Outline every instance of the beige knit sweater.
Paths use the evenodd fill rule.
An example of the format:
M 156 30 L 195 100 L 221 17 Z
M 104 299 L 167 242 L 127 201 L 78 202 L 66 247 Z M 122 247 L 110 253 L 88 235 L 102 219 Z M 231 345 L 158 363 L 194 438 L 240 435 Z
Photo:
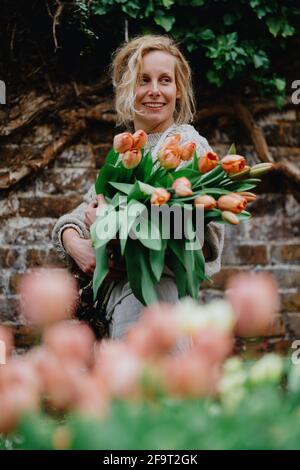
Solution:
M 62 241 L 62 234 L 65 229 L 69 227 L 74 228 L 82 238 L 90 238 L 90 233 L 84 222 L 84 218 L 85 210 L 90 202 L 95 199 L 96 196 L 94 184 L 84 197 L 82 203 L 70 213 L 61 216 L 56 223 L 53 229 L 52 236 L 52 240 L 61 258 L 64 258 L 70 265 L 71 259 L 65 250 Z M 198 156 L 212 149 L 206 139 L 199 134 L 193 126 L 188 124 L 176 125 L 174 124 L 162 133 L 149 134 L 146 150 L 150 150 L 153 158 L 155 161 L 159 149 L 161 145 L 168 136 L 177 133 L 181 133 L 181 144 L 193 140 L 196 144 L 196 151 Z M 211 276 L 219 271 L 221 266 L 221 256 L 223 248 L 224 238 L 224 226 L 214 222 L 210 222 L 205 229 L 205 241 L 210 249 L 211 256 L 206 262 L 206 267 L 205 269 L 206 275 Z M 185 163 L 184 161 L 181 165 L 182 167 Z

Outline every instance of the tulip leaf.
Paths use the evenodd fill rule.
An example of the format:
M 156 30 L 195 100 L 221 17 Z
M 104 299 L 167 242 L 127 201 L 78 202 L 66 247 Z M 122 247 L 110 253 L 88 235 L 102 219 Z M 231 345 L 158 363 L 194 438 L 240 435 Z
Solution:
M 235 144 L 234 143 L 232 144 L 231 145 L 228 151 L 227 155 L 236 155 L 237 152 Z
M 233 183 L 224 185 L 224 188 L 229 191 L 231 192 L 248 191 L 254 188 L 258 185 L 254 184 L 250 184 L 242 182 L 235 182 Z
M 214 169 L 204 174 L 202 174 L 200 181 L 202 184 L 205 183 L 221 173 L 224 172 L 224 171 L 220 163 L 214 168 Z
M 163 272 L 165 261 L 165 252 L 167 244 L 167 240 L 166 239 L 162 239 L 162 245 L 161 250 L 157 251 L 158 250 L 150 250 L 149 255 L 149 259 L 152 272 L 157 282 L 161 279 L 161 276 Z
M 128 195 L 132 189 L 134 185 L 134 184 L 123 183 L 117 182 L 111 182 L 110 180 L 109 184 L 120 191 Z
M 135 235 L 140 241 L 144 246 L 152 250 L 161 250 L 161 237 L 159 229 L 153 222 L 147 218 L 142 216 L 138 218 L 138 223 L 133 224 L 132 230 Z
M 192 163 L 192 170 L 198 171 L 198 175 L 199 174 L 198 165 L 198 159 L 197 154 L 198 153 L 194 152 Z
M 113 165 L 109 164 L 105 164 L 101 169 L 96 180 L 95 187 L 96 194 L 105 194 L 106 189 L 107 185 L 109 182 L 118 180 L 120 175 L 120 169 L 113 166 Z
M 186 277 L 187 279 L 186 271 L 181 261 L 176 255 L 174 252 L 173 256 L 172 254 L 169 259 L 168 266 L 173 272 L 175 276 L 175 280 L 178 291 L 178 294 L 179 298 L 185 297 L 186 293 Z
M 117 162 L 119 155 L 118 151 L 117 153 L 113 148 L 111 148 L 105 160 L 105 164 L 108 164 L 115 165 L 116 161 Z
M 252 217 L 252 215 L 247 211 L 243 211 L 239 214 L 237 214 L 238 219 L 242 221 L 242 220 L 246 220 Z
M 119 236 L 120 240 L 121 254 L 124 255 L 127 240 L 130 232 L 135 222 L 137 217 L 144 212 L 146 208 L 144 204 L 142 204 L 136 200 L 131 200 L 124 210 L 124 212 L 119 218 Z
M 108 260 L 106 248 L 106 245 L 102 245 L 101 247 L 95 250 L 96 262 L 96 267 L 94 271 L 93 278 L 93 297 L 94 303 L 96 300 L 98 291 L 109 270 L 108 267 Z
M 135 175 L 138 180 L 147 181 L 150 177 L 153 167 L 153 162 L 152 157 L 150 152 L 147 152 L 147 153 L 142 159 L 140 163 L 136 169 L 135 170 Z

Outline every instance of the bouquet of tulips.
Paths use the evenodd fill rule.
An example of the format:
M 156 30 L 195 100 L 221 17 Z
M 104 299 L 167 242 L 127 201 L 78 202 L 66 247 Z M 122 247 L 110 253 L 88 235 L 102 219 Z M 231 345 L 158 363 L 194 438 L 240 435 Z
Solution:
M 119 238 L 121 253 L 125 260 L 128 279 L 134 295 L 145 305 L 149 305 L 157 301 L 155 285 L 161 278 L 165 264 L 174 272 L 180 298 L 188 294 L 193 298 L 198 299 L 200 283 L 207 278 L 205 274 L 205 262 L 197 228 L 197 215 L 201 214 L 202 226 L 212 221 L 221 223 L 238 224 L 242 220 L 248 219 L 252 215 L 245 210 L 248 203 L 255 200 L 256 196 L 250 191 L 261 181 L 259 177 L 272 169 L 272 164 L 266 163 L 258 164 L 252 167 L 248 166 L 244 157 L 236 154 L 235 145 L 231 146 L 227 155 L 222 158 L 212 151 L 198 157 L 196 153 L 196 144 L 192 141 L 180 146 L 181 134 L 175 134 L 167 138 L 159 150 L 157 160 L 153 161 L 151 153 L 144 150 L 147 140 L 147 134 L 141 129 L 132 134 L 127 131 L 115 136 L 112 148 L 108 154 L 95 183 L 96 193 L 104 195 L 108 205 L 98 208 L 96 220 L 91 227 L 91 236 L 96 255 L 96 267 L 93 280 L 94 299 L 108 272 L 107 244 L 115 237 Z M 165 235 L 164 221 L 170 213 L 162 210 L 183 211 L 185 216 L 184 232 L 178 237 L 174 232 L 182 222 L 175 218 L 175 227 Z M 163 218 L 152 216 L 160 211 Z

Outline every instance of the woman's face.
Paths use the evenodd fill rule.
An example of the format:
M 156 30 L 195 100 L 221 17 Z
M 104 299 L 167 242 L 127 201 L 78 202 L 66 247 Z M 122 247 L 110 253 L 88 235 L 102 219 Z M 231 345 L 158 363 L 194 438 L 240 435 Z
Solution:
M 134 126 L 135 130 L 142 129 L 147 133 L 162 132 L 168 128 L 174 121 L 173 117 L 177 98 L 180 98 L 180 94 L 177 90 L 175 79 L 175 63 L 176 59 L 169 53 L 161 51 L 151 51 L 142 58 L 142 68 L 137 84 L 135 105 L 136 109 L 143 112 L 143 115 L 136 114 L 134 120 Z

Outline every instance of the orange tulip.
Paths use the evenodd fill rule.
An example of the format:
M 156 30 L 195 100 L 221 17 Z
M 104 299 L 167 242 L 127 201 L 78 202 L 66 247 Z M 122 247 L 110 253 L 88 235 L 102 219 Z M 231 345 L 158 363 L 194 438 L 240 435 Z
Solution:
M 146 143 L 147 143 L 148 137 L 145 131 L 141 130 L 137 130 L 133 135 L 133 148 L 138 150 L 144 147 L 145 147 Z
M 153 193 L 151 197 L 151 204 L 156 205 L 161 205 L 167 203 L 171 196 L 171 195 L 168 191 L 163 188 L 156 188 Z
M 142 154 L 140 150 L 136 149 L 132 149 L 120 155 L 122 159 L 124 167 L 128 169 L 132 169 L 138 166 L 141 160 L 142 156 Z
M 177 147 L 181 139 L 181 135 L 178 133 L 173 135 L 172 135 L 166 139 L 164 143 L 163 144 L 162 148 L 175 147 L 173 146 Z
M 181 160 L 186 161 L 190 160 L 193 156 L 196 150 L 196 146 L 195 142 L 187 142 L 187 143 L 179 147 L 180 151 Z
M 179 148 L 177 147 L 164 147 L 159 151 L 158 155 L 158 159 L 162 167 L 168 170 L 177 168 L 180 162 L 180 155 Z
M 198 163 L 198 168 L 200 172 L 204 174 L 210 171 L 216 167 L 219 161 L 219 158 L 217 154 L 213 152 L 207 152 L 207 153 L 199 158 Z
M 133 145 L 134 140 L 132 134 L 128 132 L 124 132 L 119 134 L 114 137 L 113 143 L 113 147 L 115 151 L 119 153 L 123 153 L 131 149 Z
M 204 206 L 204 210 L 207 211 L 215 208 L 217 204 L 217 202 L 212 196 L 206 195 L 201 195 L 203 196 L 198 196 L 194 199 L 194 203 L 195 207 L 197 207 L 202 208 L 200 207 Z
M 224 221 L 231 223 L 229 224 L 237 225 L 239 224 L 239 220 L 237 216 L 233 212 L 227 211 L 223 211 L 222 210 L 221 215 Z
M 191 190 L 192 185 L 190 181 L 185 177 L 182 177 L 178 178 L 173 182 L 172 187 L 174 189 L 177 196 L 182 197 L 189 196 L 193 194 L 192 189 Z
M 253 193 L 245 191 L 241 191 L 243 192 L 238 192 L 234 193 L 246 199 L 247 202 L 252 202 L 256 200 L 257 198 L 257 196 Z
M 247 205 L 247 201 L 244 197 L 238 196 L 238 195 L 234 193 L 230 193 L 222 196 L 218 199 L 217 204 L 218 208 L 222 210 L 223 211 L 229 211 L 238 214 L 245 209 L 246 205 Z
M 239 155 L 227 155 L 221 160 L 221 164 L 224 171 L 228 173 L 238 173 L 242 171 L 245 167 L 246 163 L 246 161 L 244 157 Z

